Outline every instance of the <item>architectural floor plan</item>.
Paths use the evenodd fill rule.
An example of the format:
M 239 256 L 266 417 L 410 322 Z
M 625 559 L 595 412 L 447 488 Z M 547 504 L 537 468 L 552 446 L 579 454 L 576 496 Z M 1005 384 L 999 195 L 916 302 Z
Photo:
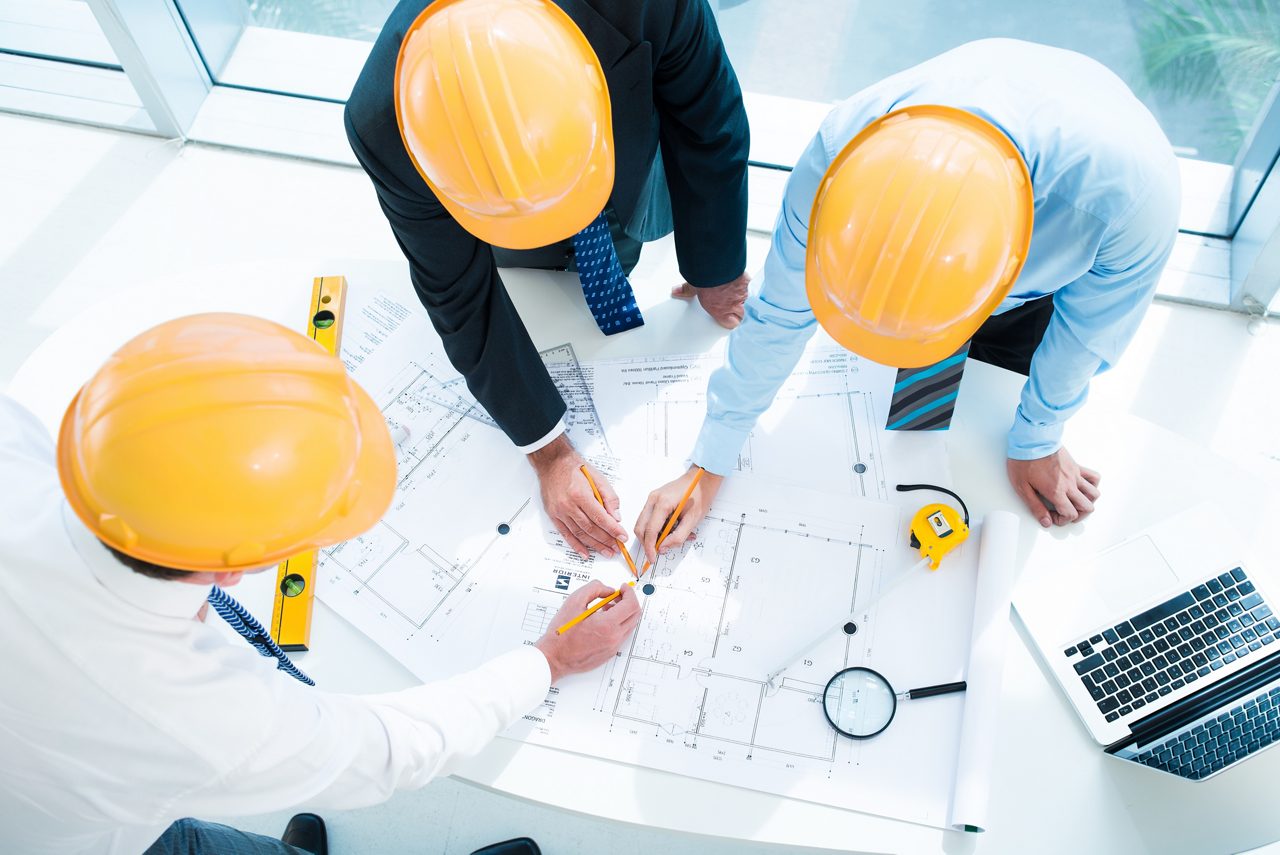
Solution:
M 419 638 L 439 640 L 456 621 L 487 568 L 484 561 L 525 517 L 541 515 L 532 471 L 483 408 L 478 405 L 443 354 L 438 340 L 421 313 L 412 314 L 381 296 L 373 303 L 377 313 L 365 312 L 350 323 L 342 355 L 382 410 L 397 444 L 398 482 L 391 509 L 371 531 L 323 552 L 320 572 L 325 600 L 362 615 L 359 625 L 381 642 L 414 645 Z M 576 446 L 605 461 L 609 450 L 583 373 L 570 344 L 546 350 L 543 358 L 569 408 L 565 420 Z M 465 503 L 448 499 L 465 495 Z
M 820 627 L 831 625 L 917 557 L 905 544 L 904 520 L 890 498 L 878 424 L 891 375 L 840 350 L 810 351 L 754 432 L 695 538 L 660 559 L 648 577 L 641 625 L 616 659 L 599 671 L 565 680 L 508 735 L 514 738 L 837 805 L 887 813 L 920 822 L 945 825 L 964 696 L 910 703 L 893 729 L 866 743 L 838 737 L 822 716 L 822 691 L 833 674 L 852 665 L 873 665 L 901 689 L 960 679 L 964 672 L 976 578 L 973 550 L 961 547 L 945 571 L 902 586 L 860 618 L 853 634 L 835 633 L 770 685 L 764 678 Z M 379 404 L 398 442 L 399 485 L 390 511 L 371 532 L 325 551 L 319 575 L 319 596 L 424 680 L 446 676 L 541 636 L 569 593 L 594 578 L 616 586 L 631 578 L 621 559 L 583 559 L 567 548 L 543 512 L 533 472 L 453 372 L 425 316 L 380 295 L 349 316 L 342 354 L 350 370 Z M 542 354 L 568 406 L 566 422 L 575 445 L 606 472 L 622 501 L 624 524 L 634 520 L 648 491 L 683 470 L 704 411 L 707 378 L 720 362 L 714 355 L 580 361 L 568 344 Z M 923 636 L 936 655 L 917 656 Z
M 901 690 L 964 678 L 971 613 L 958 604 L 973 603 L 976 576 L 973 552 L 954 555 L 947 572 L 908 581 L 859 618 L 854 634 L 835 633 L 769 685 L 764 677 L 782 664 L 777 658 L 803 646 L 817 628 L 833 625 L 913 560 L 899 538 L 901 519 L 893 505 L 742 480 L 728 482 L 694 540 L 661 559 L 648 577 L 654 593 L 641 597 L 644 609 L 639 627 L 617 659 L 596 673 L 567 679 L 509 735 L 528 741 L 828 803 L 945 826 L 964 696 L 904 705 L 897 727 L 866 743 L 838 737 L 821 712 L 826 681 L 843 668 L 860 665 L 877 668 Z M 620 560 L 581 569 L 575 556 L 568 562 L 555 558 L 493 577 L 488 596 L 503 602 L 490 630 L 489 655 L 538 638 L 568 592 L 591 577 L 617 585 L 629 577 Z M 538 531 L 524 529 L 519 554 L 537 554 Z M 931 656 L 920 658 L 920 636 L 926 637 Z
M 816 348 L 807 353 L 748 438 L 735 467 L 738 472 L 760 475 L 781 483 L 887 500 L 888 496 L 879 440 L 883 414 L 877 419 L 875 404 L 878 392 L 890 389 L 893 372 L 865 362 L 842 348 Z M 706 395 L 708 380 L 723 361 L 720 355 L 702 354 L 689 356 L 655 357 L 601 361 L 593 367 L 595 401 L 606 422 L 612 442 L 634 454 L 683 459 L 689 456 L 707 410 Z

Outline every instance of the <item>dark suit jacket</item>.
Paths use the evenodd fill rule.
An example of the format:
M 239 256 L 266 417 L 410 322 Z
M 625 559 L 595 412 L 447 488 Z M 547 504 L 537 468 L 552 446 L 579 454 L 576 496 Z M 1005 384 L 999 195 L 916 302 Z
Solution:
M 715 286 L 737 278 L 745 269 L 746 180 L 749 134 L 739 84 L 726 56 L 712 13 L 704 0 L 555 0 L 583 31 L 598 56 L 609 86 L 616 157 L 615 182 L 610 203 L 624 224 L 630 220 L 660 144 L 672 203 L 676 246 L 682 275 L 694 286 Z M 409 263 L 411 279 L 456 369 L 465 377 L 471 391 L 517 446 L 529 444 L 548 434 L 566 409 L 498 275 L 490 246 L 469 234 L 451 218 L 415 169 L 404 148 L 396 122 L 393 87 L 396 60 L 405 31 L 430 0 L 402 0 L 391 13 L 354 88 L 345 112 L 346 130 L 354 152 L 373 181 L 382 208 Z

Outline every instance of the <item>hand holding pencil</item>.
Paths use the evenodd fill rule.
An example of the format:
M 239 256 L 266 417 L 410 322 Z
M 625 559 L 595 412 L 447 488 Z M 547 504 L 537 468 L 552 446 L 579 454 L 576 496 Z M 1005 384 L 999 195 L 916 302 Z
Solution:
M 557 629 L 557 634 L 562 634 L 585 620 L 598 610 L 605 607 L 611 602 L 624 595 L 629 588 L 634 588 L 635 584 L 652 565 L 656 559 L 657 549 L 668 539 L 703 477 L 707 473 L 700 467 L 693 467 L 690 471 L 687 485 L 656 539 L 655 547 L 652 551 L 653 560 L 647 561 L 638 573 L 626 546 L 619 540 L 619 545 L 635 578 L 630 581 L 608 596 L 606 596 Z M 704 509 L 696 518 L 700 520 L 706 514 Z M 583 472 L 590 482 L 590 477 L 584 468 Z M 651 505 L 653 496 L 649 498 Z M 679 480 L 671 483 L 678 484 Z M 637 535 L 641 534 L 637 528 Z
M 611 659 L 639 622 L 641 608 L 634 588 L 624 585 L 619 593 L 600 581 L 592 581 L 574 591 L 553 618 L 548 630 L 535 645 L 546 656 L 553 684 L 566 675 L 593 670 Z M 578 619 L 589 602 L 600 599 L 592 611 L 592 618 L 583 622 Z M 572 620 L 583 624 L 567 635 L 562 631 Z
M 627 587 L 633 588 L 641 573 L 637 568 L 628 548 L 620 538 L 617 543 L 632 575 L 633 579 L 625 585 L 607 595 L 600 598 L 598 602 L 582 611 L 571 619 L 561 623 L 556 629 L 556 634 L 560 635 L 582 622 L 597 611 L 606 607 L 621 596 Z M 605 502 L 595 483 L 587 467 L 583 465 L 581 470 L 589 485 L 597 501 L 603 506 Z M 605 591 L 612 590 L 605 587 Z
M 705 516 L 723 480 L 723 476 L 716 475 L 694 465 L 684 475 L 651 492 L 635 524 L 634 533 L 641 540 L 647 560 L 646 567 L 656 561 L 660 547 L 675 548 L 683 544 Z

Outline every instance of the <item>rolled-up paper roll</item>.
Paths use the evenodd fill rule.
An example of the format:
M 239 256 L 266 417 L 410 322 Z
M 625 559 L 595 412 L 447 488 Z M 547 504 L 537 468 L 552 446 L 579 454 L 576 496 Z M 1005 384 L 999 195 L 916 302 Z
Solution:
M 1003 667 L 1010 624 L 1009 617 L 1011 594 L 1014 580 L 1019 521 L 1015 515 L 1004 511 L 987 513 L 981 528 L 973 627 L 967 674 L 968 687 L 963 714 L 951 813 L 951 826 L 960 830 L 980 832 L 987 828 L 991 770 L 998 733 Z

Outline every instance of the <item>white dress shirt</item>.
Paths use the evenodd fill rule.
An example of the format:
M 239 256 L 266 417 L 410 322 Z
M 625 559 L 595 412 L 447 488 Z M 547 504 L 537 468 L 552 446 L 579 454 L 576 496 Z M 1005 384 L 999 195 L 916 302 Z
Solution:
M 20 853 L 142 852 L 178 817 L 272 812 L 303 805 L 314 810 L 354 808 L 385 801 L 396 789 L 413 789 L 450 770 L 452 762 L 479 752 L 494 736 L 543 701 L 551 678 L 546 660 L 534 647 L 513 651 L 461 676 L 395 693 L 358 696 L 325 693 L 277 671 L 273 660 L 193 618 L 209 593 L 207 586 L 144 577 L 121 565 L 72 513 L 58 483 L 51 440 L 35 417 L 6 396 L 0 396 L 0 728 L 0 852 Z

